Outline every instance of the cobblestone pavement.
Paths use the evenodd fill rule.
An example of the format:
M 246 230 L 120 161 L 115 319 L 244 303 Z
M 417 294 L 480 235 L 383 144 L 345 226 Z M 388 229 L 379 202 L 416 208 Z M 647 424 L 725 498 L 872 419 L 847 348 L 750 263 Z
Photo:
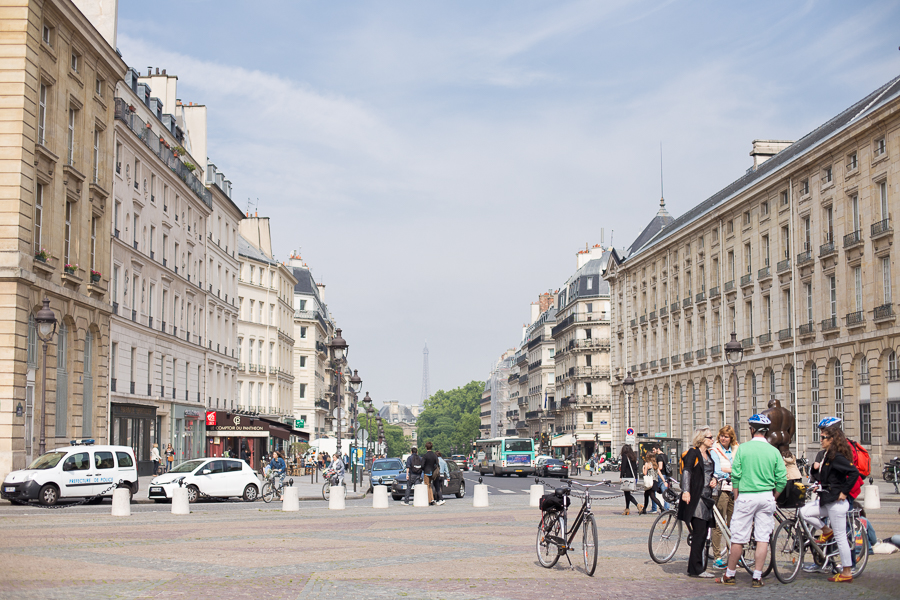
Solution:
M 473 509 L 470 497 L 433 508 L 411 508 L 394 503 L 385 511 L 354 504 L 343 512 L 329 511 L 324 504 L 303 503 L 299 513 L 281 513 L 276 505 L 255 504 L 255 510 L 197 511 L 188 516 L 174 516 L 165 510 L 135 512 L 130 518 L 115 518 L 105 514 L 34 510 L 0 518 L 0 598 L 28 599 L 133 598 L 373 599 L 522 600 L 556 598 L 776 598 L 834 598 L 897 599 L 900 586 L 900 555 L 871 557 L 865 574 L 850 585 L 829 584 L 823 575 L 801 575 L 796 583 L 785 587 L 769 576 L 763 589 L 751 590 L 746 574 L 739 573 L 739 586 L 724 589 L 711 581 L 686 578 L 686 543 L 672 563 L 660 566 L 648 560 L 647 535 L 653 516 L 619 516 L 621 499 L 594 503 L 600 536 L 600 557 L 596 576 L 587 578 L 579 565 L 581 556 L 572 556 L 577 568 L 558 566 L 547 571 L 537 564 L 534 547 L 539 512 L 528 507 L 526 494 L 491 494 L 491 508 Z M 900 519 L 894 503 L 870 514 L 881 538 L 900 531 Z

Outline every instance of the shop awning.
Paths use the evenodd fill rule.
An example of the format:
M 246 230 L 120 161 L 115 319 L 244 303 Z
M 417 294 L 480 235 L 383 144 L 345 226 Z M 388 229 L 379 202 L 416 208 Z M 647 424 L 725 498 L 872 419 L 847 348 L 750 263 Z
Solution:
M 232 413 L 228 411 L 214 411 L 214 417 L 210 420 L 210 414 L 207 415 L 207 424 L 206 429 L 207 437 L 231 437 L 264 438 L 273 437 L 284 440 L 289 440 L 291 436 L 295 436 L 301 440 L 308 441 L 309 437 L 308 433 L 294 429 L 289 425 L 276 420 L 259 417 L 254 417 Z
M 570 447 L 574 445 L 575 441 L 574 435 L 570 434 L 565 434 L 554 439 L 550 442 L 552 447 Z
M 581 442 L 586 441 L 591 441 L 589 442 L 595 441 L 595 434 L 581 433 L 576 434 L 577 441 Z M 596 439 L 602 441 L 602 437 L 598 434 Z

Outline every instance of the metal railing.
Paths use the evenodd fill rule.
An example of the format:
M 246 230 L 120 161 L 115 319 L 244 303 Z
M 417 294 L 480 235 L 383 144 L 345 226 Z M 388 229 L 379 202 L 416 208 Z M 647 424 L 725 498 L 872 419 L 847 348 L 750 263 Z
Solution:
M 797 266 L 801 266 L 811 261 L 812 261 L 812 257 L 811 250 L 806 251 L 798 254 L 796 260 Z
M 683 361 L 685 362 L 692 361 L 693 359 L 693 351 L 688 351 L 683 354 Z
M 820 252 L 819 257 L 822 258 L 835 254 L 836 250 L 835 245 L 833 241 L 820 245 Z
M 700 303 L 706 300 L 706 295 L 704 291 L 702 291 L 697 294 L 696 293 L 695 301 L 696 303 Z
M 669 363 L 669 359 L 668 357 L 664 357 L 658 360 L 661 367 L 667 367 Z
M 839 322 L 837 316 L 832 316 L 832 317 L 821 320 L 821 328 L 823 332 L 835 330 L 839 328 Z
M 815 333 L 815 324 L 811 321 L 807 323 L 801 324 L 798 328 L 798 333 L 800 336 L 811 335 Z
M 788 340 L 792 338 L 792 333 L 793 333 L 791 328 L 785 328 L 777 332 L 778 341 L 783 341 Z
M 710 348 L 710 355 L 714 357 L 717 356 L 721 355 L 722 351 L 722 346 L 720 345 L 715 345 Z
M 748 286 L 746 285 L 752 284 L 752 274 L 749 273 L 744 275 L 740 278 L 740 286 L 743 287 Z
M 709 298 L 712 299 L 720 296 L 720 288 L 717 286 L 710 289 Z
M 692 297 L 688 296 L 682 300 L 682 307 L 686 308 L 687 307 L 691 306 L 693 303 Z
M 845 320 L 847 326 L 852 327 L 861 325 L 865 324 L 865 315 L 864 311 L 855 311 L 857 312 L 850 313 L 846 315 Z
M 758 279 L 761 280 L 771 277 L 771 273 L 770 266 L 766 266 L 763 268 L 758 270 Z
M 843 247 L 848 248 L 856 245 L 862 243 L 862 237 L 861 228 L 855 231 L 848 234 L 844 235 L 843 240 Z
M 873 238 L 892 231 L 891 223 L 890 222 L 890 218 L 888 218 L 871 225 L 871 235 Z
M 758 342 L 761 346 L 770 344 L 772 341 L 772 335 L 770 331 L 769 333 L 763 334 L 759 336 L 758 337 Z
M 791 266 L 790 259 L 788 258 L 777 263 L 777 267 L 776 269 L 778 274 L 785 272 L 790 270 Z
M 741 340 L 741 342 L 742 348 L 746 349 L 748 348 L 752 348 L 754 344 L 754 340 L 753 337 L 749 337 Z
M 875 321 L 887 319 L 894 318 L 894 315 L 892 307 L 892 303 L 888 303 L 877 307 L 874 310 L 874 317 Z
M 707 353 L 706 348 L 701 348 L 696 351 L 696 358 L 699 360 L 706 358 Z

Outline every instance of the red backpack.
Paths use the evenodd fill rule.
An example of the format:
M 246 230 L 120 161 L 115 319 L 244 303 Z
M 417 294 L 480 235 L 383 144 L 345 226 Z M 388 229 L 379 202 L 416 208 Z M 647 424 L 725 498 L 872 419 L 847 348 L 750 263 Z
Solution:
M 852 440 L 848 440 L 852 452 L 854 457 L 853 463 L 859 472 L 860 476 L 851 490 L 850 494 L 851 498 L 856 499 L 859 495 L 864 482 L 864 477 L 869 476 L 871 471 L 870 460 L 870 456 L 867 450 L 860 444 Z

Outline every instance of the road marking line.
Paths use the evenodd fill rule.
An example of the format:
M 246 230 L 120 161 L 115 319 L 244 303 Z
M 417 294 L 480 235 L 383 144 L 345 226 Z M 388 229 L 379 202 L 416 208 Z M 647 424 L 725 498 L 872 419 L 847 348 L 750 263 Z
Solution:
M 516 493 L 516 492 L 512 490 L 500 489 L 499 491 L 503 493 L 512 494 Z

